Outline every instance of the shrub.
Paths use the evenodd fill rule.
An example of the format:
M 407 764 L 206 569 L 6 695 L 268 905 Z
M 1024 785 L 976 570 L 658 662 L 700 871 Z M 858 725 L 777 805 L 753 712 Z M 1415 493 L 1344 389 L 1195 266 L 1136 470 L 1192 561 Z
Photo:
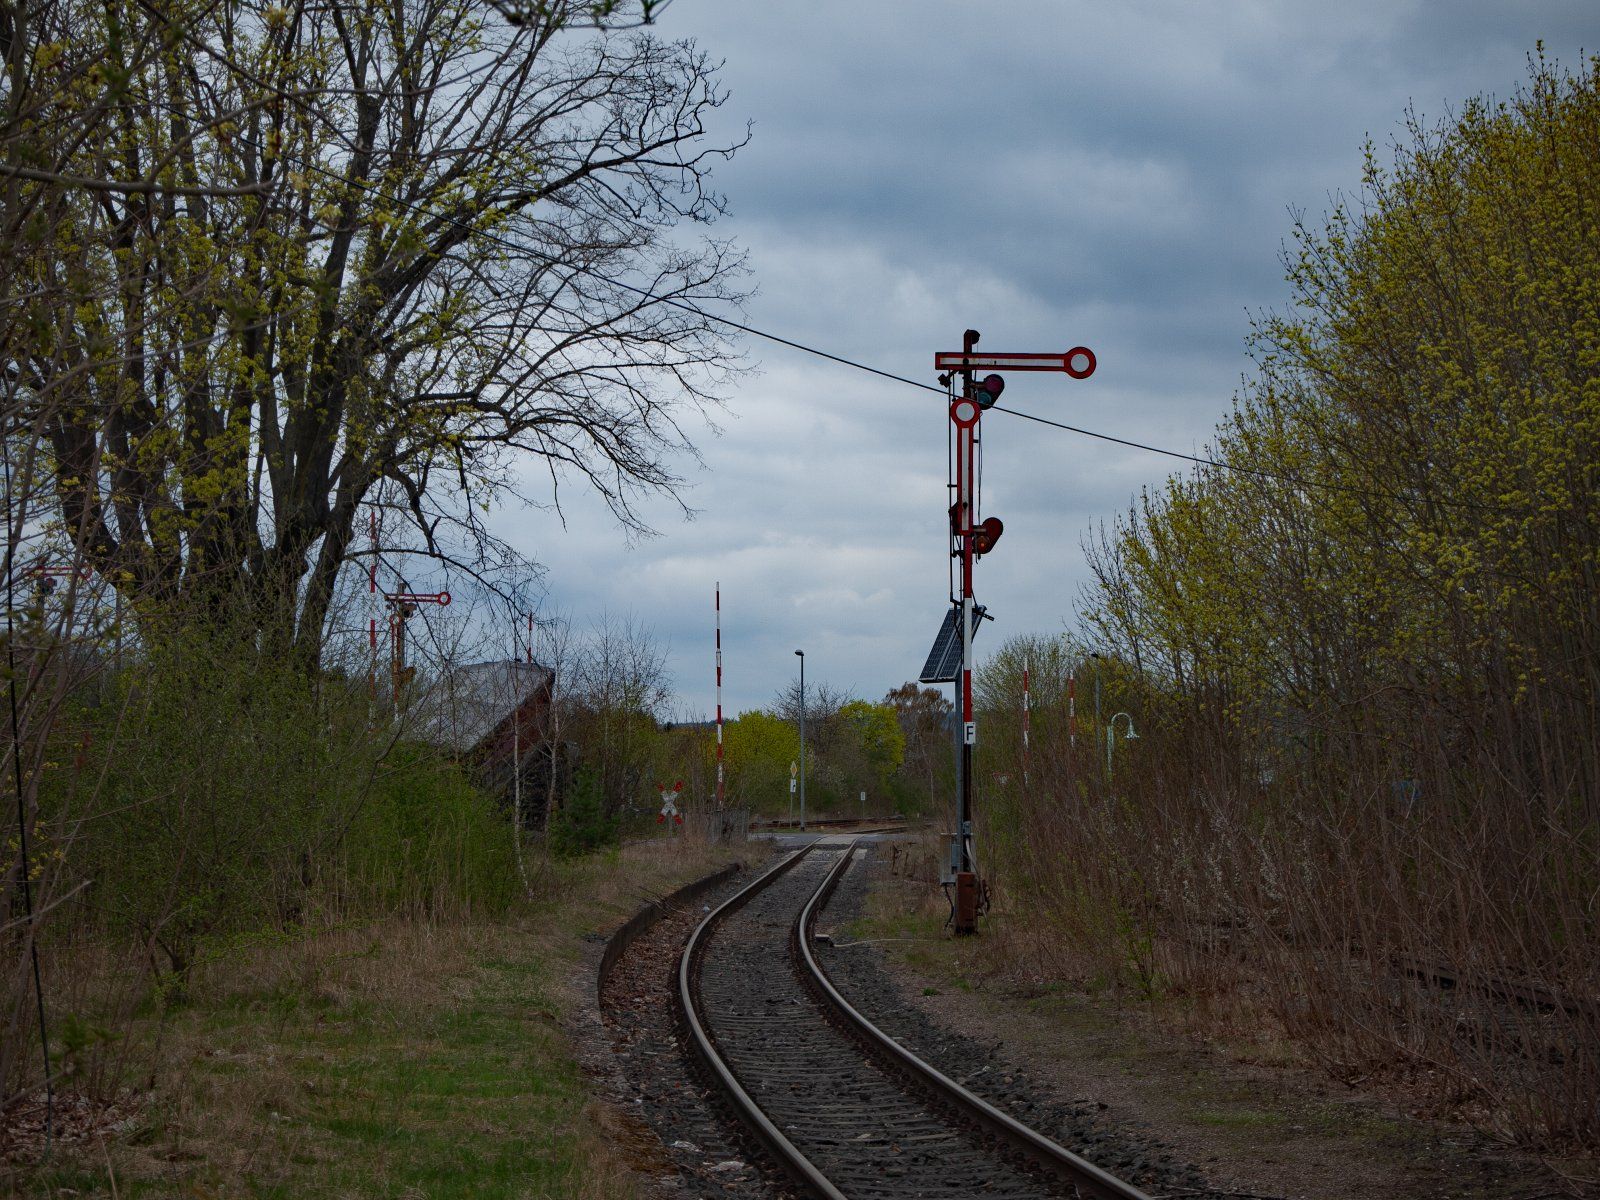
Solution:
M 567 804 L 550 821 L 548 839 L 550 853 L 556 858 L 572 858 L 590 854 L 619 840 L 618 821 L 606 815 L 601 785 L 598 777 L 591 769 L 579 772 Z
M 519 895 L 511 824 L 491 799 L 470 783 L 462 767 L 426 745 L 401 742 L 387 755 L 374 780 L 371 797 L 360 809 L 345 838 L 338 880 L 343 909 L 355 915 L 401 912 L 430 917 L 453 914 L 505 912 Z

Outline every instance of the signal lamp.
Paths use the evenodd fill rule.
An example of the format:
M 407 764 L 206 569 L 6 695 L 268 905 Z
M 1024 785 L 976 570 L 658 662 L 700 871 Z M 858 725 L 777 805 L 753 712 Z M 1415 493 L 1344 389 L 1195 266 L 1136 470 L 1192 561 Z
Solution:
M 1004 390 L 1005 384 L 1003 377 L 998 374 L 991 373 L 983 378 L 978 384 L 975 397 L 981 408 L 987 410 L 996 402 Z
M 1003 523 L 997 516 L 984 519 L 973 531 L 973 551 L 976 556 L 981 556 L 991 551 L 1003 533 Z

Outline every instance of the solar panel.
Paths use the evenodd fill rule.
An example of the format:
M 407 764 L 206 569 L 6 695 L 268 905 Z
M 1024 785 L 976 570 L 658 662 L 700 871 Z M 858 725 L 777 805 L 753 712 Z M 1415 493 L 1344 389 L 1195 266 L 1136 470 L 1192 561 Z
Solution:
M 961 647 L 956 632 L 956 617 L 959 610 L 953 606 L 947 611 L 918 680 L 923 683 L 953 682 L 959 669 Z
M 953 605 L 947 612 L 919 678 L 922 683 L 954 682 L 958 677 L 961 665 L 962 645 L 958 620 L 960 605 Z M 974 638 L 986 615 L 984 606 L 974 605 Z

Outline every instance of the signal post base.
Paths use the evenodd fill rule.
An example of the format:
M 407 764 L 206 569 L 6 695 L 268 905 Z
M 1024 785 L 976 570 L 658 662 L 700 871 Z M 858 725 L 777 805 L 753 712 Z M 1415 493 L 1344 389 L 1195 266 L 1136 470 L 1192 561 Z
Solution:
M 955 879 L 955 903 L 954 932 L 958 937 L 976 933 L 976 923 L 978 912 L 979 886 L 975 872 L 958 872 Z

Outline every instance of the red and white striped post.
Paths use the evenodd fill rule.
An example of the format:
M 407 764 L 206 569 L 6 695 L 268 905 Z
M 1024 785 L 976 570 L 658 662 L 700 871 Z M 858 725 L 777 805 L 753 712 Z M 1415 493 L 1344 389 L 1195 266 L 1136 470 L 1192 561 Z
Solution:
M 723 713 L 721 696 L 723 666 L 720 627 L 720 580 L 715 585 L 714 601 L 715 613 L 715 673 L 716 695 L 716 808 L 720 812 L 724 807 L 724 742 Z

